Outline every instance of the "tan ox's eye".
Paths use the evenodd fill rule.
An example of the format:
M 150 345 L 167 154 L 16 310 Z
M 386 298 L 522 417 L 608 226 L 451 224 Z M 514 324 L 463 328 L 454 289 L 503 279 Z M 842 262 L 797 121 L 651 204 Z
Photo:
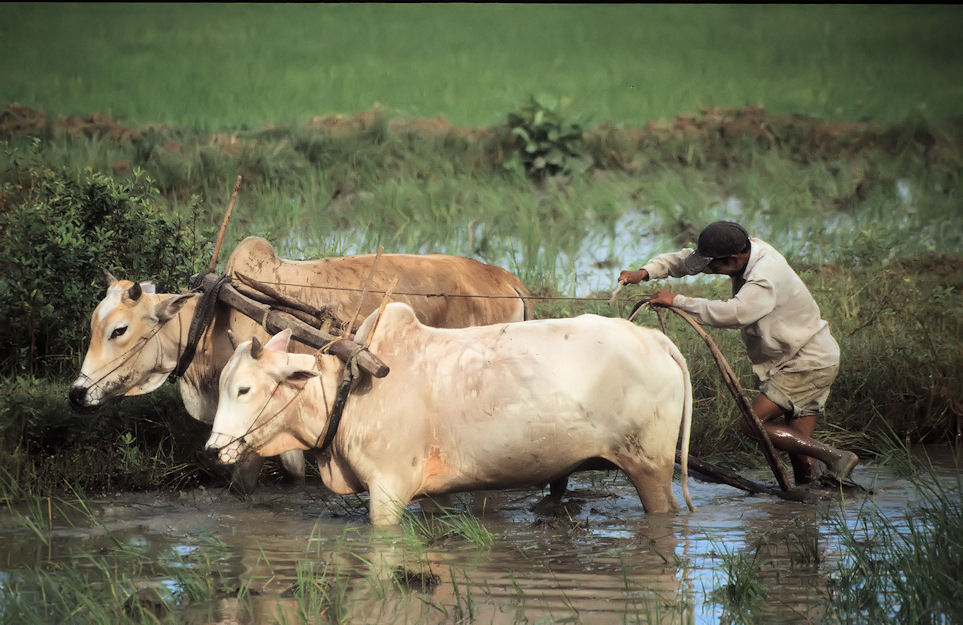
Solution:
M 238 392 L 238 396 L 246 394 L 250 391 L 250 387 L 244 386 L 246 387 L 239 387 Z
M 113 339 L 123 335 L 127 331 L 127 326 L 122 326 L 116 328 L 111 332 L 110 339 Z

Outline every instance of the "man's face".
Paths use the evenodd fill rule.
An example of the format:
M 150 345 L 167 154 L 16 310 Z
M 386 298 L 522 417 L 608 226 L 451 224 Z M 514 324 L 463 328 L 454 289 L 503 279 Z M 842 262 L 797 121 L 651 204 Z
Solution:
M 734 275 L 740 272 L 744 266 L 744 264 L 739 256 L 728 256 L 711 260 L 703 273 L 727 275 Z

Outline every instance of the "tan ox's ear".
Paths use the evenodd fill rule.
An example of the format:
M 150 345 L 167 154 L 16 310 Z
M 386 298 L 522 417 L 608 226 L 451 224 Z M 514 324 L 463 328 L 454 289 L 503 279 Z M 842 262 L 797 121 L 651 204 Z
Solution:
M 287 352 L 292 332 L 290 328 L 286 328 L 272 337 L 264 346 L 264 348 L 281 352 Z
M 195 296 L 195 293 L 187 293 L 173 296 L 157 303 L 154 307 L 152 313 L 159 323 L 164 323 L 178 314 L 187 301 Z

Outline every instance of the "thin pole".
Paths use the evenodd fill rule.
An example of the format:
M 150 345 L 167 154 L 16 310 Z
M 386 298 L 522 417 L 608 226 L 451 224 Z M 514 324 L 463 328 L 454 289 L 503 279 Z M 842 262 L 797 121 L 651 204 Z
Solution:
M 353 328 L 362 308 L 366 296 L 368 291 L 368 288 L 373 276 L 377 265 L 383 252 L 383 246 L 379 246 L 378 250 L 367 277 L 363 285 L 362 292 L 359 300 L 358 305 L 349 325 L 347 326 L 346 330 L 349 334 L 353 334 Z
M 218 259 L 219 253 L 230 217 L 237 197 L 242 178 L 239 174 L 236 179 L 232 194 L 230 198 L 228 206 L 221 224 L 219 233 L 209 267 L 209 271 L 215 271 Z
M 707 345 L 719 368 L 724 382 L 732 394 L 750 429 L 756 433 L 767 461 L 776 478 L 778 484 L 783 491 L 790 491 L 791 487 L 781 465 L 776 457 L 774 447 L 760 419 L 754 412 L 746 394 L 721 351 L 712 339 L 688 313 L 672 306 L 659 306 L 670 310 L 680 316 L 691 326 Z M 629 318 L 630 320 L 643 302 L 639 302 Z

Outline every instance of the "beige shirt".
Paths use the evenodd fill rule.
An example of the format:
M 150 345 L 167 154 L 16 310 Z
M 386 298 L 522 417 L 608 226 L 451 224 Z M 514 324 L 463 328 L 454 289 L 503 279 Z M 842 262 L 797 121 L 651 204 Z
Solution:
M 839 346 L 831 335 L 826 321 L 821 318 L 818 306 L 803 282 L 780 253 L 764 241 L 752 237 L 750 258 L 741 278 L 732 278 L 733 298 L 723 301 L 677 295 L 672 304 L 692 315 L 700 324 L 721 328 L 740 328 L 755 374 L 763 381 L 778 371 L 807 371 L 837 365 L 840 357 Z M 651 279 L 694 275 L 685 268 L 684 259 L 693 252 L 690 248 L 657 256 L 643 266 Z

